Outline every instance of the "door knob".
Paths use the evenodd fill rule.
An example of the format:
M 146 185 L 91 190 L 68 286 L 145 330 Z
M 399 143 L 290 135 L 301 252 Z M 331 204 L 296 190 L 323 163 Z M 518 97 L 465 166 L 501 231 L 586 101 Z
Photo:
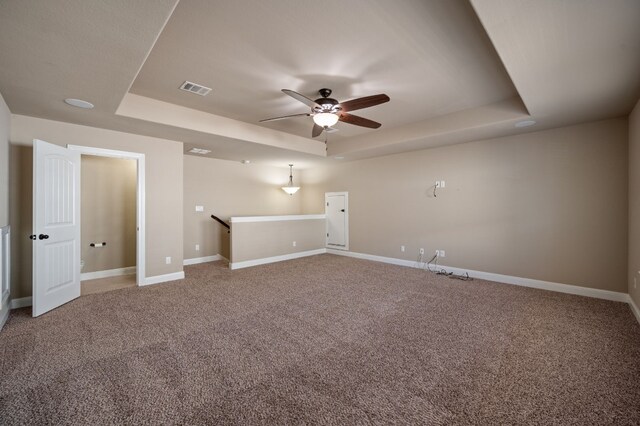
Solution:
M 345 209 L 341 209 L 341 212 L 345 212 Z
M 37 235 L 33 234 L 29 236 L 29 239 L 34 240 L 36 240 L 36 236 Z
M 43 234 L 41 234 L 37 237 L 41 240 L 44 240 L 49 238 L 49 235 Z

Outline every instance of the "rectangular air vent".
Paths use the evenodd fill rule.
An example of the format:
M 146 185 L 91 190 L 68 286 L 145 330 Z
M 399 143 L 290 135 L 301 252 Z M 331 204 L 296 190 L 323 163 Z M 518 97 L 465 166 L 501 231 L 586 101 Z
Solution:
M 211 150 L 204 149 L 198 148 L 193 148 L 188 151 L 190 153 L 191 153 L 203 155 L 207 154 L 211 152 Z
M 212 89 L 192 82 L 186 81 L 180 86 L 180 89 L 189 92 L 203 96 L 207 95 Z

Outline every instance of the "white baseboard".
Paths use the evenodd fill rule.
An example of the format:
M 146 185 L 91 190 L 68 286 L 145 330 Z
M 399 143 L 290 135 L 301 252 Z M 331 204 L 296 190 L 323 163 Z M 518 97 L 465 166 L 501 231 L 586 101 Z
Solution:
M 318 249 L 276 256 L 271 257 L 245 261 L 239 262 L 229 262 L 229 268 L 233 270 L 238 269 L 254 266 L 277 262 L 294 259 L 326 253 L 328 249 L 322 248 Z
M 611 291 L 557 283 L 539 280 L 478 271 L 446 266 L 442 265 L 437 266 L 455 274 L 463 274 L 468 273 L 470 277 L 496 282 L 565 293 L 608 300 L 628 303 L 629 299 L 628 294 L 624 293 Z M 386 257 L 339 250 L 328 249 L 326 253 L 375 261 L 403 266 L 418 268 L 424 268 L 426 264 L 413 261 Z
M 209 262 L 224 260 L 228 262 L 228 260 L 219 254 L 215 255 L 197 258 L 184 259 L 183 264 L 184 265 L 192 265 Z
M 10 303 L 10 309 L 18 309 L 20 308 L 32 306 L 32 298 L 30 295 L 29 297 L 25 297 L 17 299 L 12 299 Z
M 144 283 L 139 285 L 144 286 L 151 285 L 166 282 L 184 279 L 185 277 L 184 271 L 177 272 L 168 274 L 146 277 Z
M 132 266 L 130 267 L 120 268 L 100 271 L 81 273 L 81 281 L 119 276 L 125 275 L 136 274 L 136 266 Z
M 626 295 L 628 296 L 628 302 L 630 307 L 638 322 L 639 324 L 640 322 L 640 309 L 633 299 L 632 299 L 630 295 Z

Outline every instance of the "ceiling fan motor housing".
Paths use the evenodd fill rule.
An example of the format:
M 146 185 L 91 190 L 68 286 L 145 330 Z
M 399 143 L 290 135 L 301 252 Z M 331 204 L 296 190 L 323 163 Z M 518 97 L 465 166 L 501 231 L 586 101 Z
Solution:
M 314 107 L 313 110 L 317 113 L 327 112 L 332 113 L 336 113 L 342 110 L 337 100 L 329 97 L 332 93 L 331 89 L 324 88 L 319 90 L 319 94 L 323 97 L 322 98 L 316 99 L 315 103 L 321 106 L 321 108 Z

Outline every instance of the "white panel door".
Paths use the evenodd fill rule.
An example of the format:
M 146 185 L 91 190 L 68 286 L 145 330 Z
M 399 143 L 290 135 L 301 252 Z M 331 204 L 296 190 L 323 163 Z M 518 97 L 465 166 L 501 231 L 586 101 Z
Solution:
M 333 248 L 344 249 L 348 249 L 347 244 L 348 239 L 347 198 L 347 193 L 328 193 L 325 195 L 326 209 L 327 231 L 327 246 Z
M 32 301 L 34 318 L 80 296 L 80 153 L 38 140 L 34 140 L 33 165 L 33 285 Z

